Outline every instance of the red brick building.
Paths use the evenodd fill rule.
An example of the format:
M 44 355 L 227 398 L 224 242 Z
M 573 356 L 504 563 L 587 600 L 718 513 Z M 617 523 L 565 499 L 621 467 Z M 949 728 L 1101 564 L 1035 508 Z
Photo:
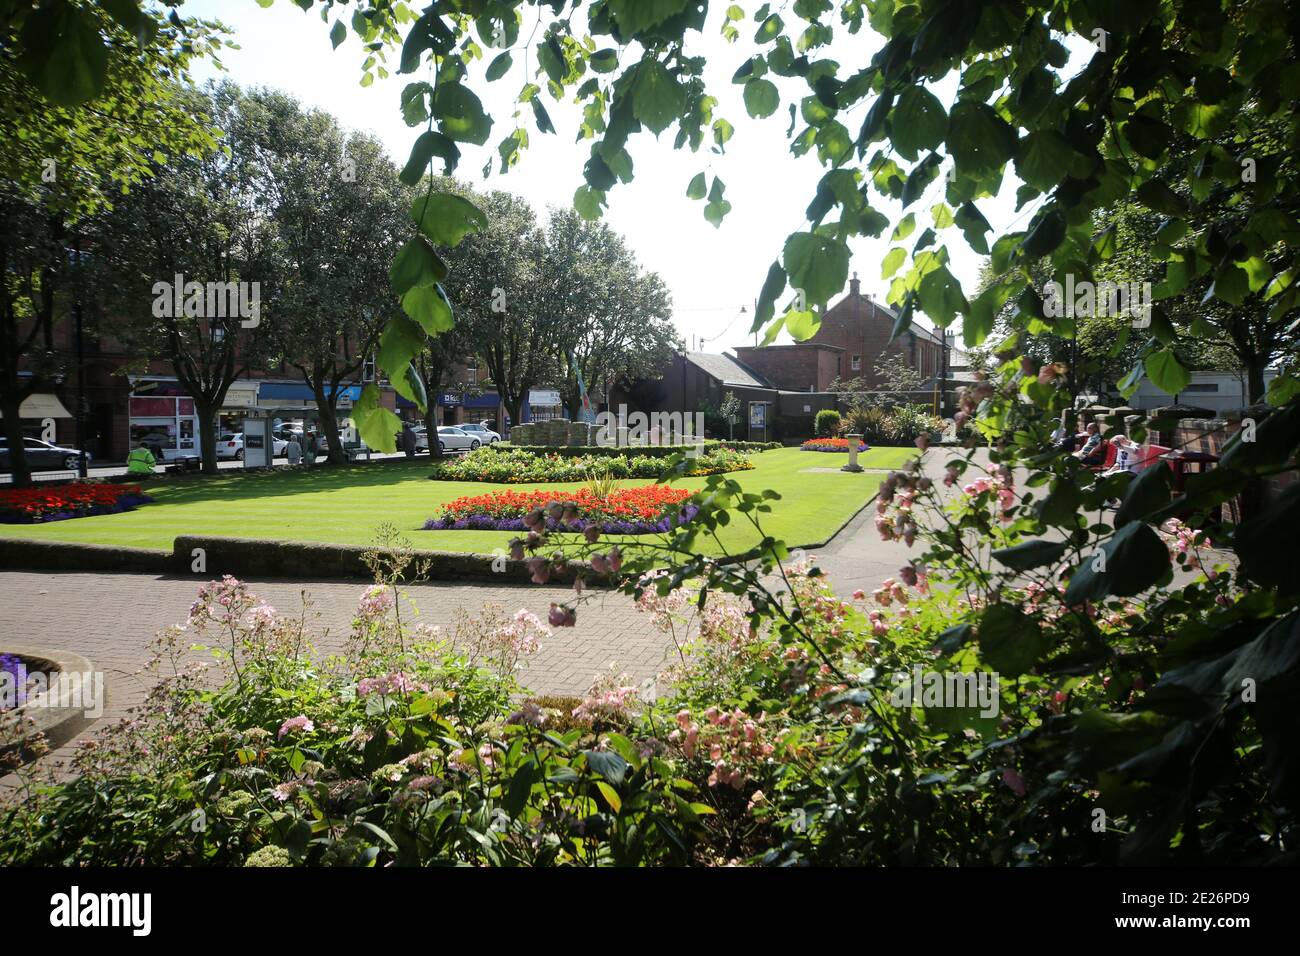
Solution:
M 883 386 L 873 369 L 889 356 L 901 356 L 922 375 L 922 388 L 932 388 L 936 379 L 943 375 L 944 345 L 942 333 L 914 325 L 894 341 L 889 340 L 898 315 L 891 307 L 861 292 L 856 273 L 850 282 L 850 292 L 826 311 L 816 334 L 804 342 L 788 345 L 735 348 L 735 353 L 744 364 L 758 371 L 777 388 L 825 391 L 836 378 L 844 381 L 862 377 L 872 386 Z

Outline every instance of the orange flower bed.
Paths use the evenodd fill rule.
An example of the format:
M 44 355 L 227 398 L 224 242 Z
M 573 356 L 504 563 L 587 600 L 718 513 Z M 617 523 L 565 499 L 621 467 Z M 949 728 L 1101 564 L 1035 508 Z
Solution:
M 590 489 L 509 491 L 457 498 L 445 506 L 440 517 L 454 519 L 482 516 L 498 519 L 519 518 L 535 508 L 543 508 L 552 503 L 575 503 L 581 518 L 620 521 L 653 521 L 661 517 L 666 507 L 680 504 L 691 496 L 692 491 L 659 485 L 616 489 L 607 499 L 597 498 Z

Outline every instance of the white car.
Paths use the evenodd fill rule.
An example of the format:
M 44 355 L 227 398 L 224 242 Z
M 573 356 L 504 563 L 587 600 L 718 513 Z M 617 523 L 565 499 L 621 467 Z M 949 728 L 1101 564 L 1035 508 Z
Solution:
M 218 459 L 231 459 L 243 461 L 244 456 L 244 433 L 229 433 L 219 437 L 216 447 L 216 452 Z M 273 438 L 273 457 L 282 457 L 289 441 L 279 438 Z
M 483 444 L 492 444 L 501 440 L 500 434 L 488 428 L 483 423 L 472 423 L 458 426 L 461 430 L 474 436 L 480 439 Z
M 445 426 L 438 429 L 438 440 L 440 451 L 458 450 L 467 451 L 478 449 L 483 443 L 482 439 L 458 427 Z

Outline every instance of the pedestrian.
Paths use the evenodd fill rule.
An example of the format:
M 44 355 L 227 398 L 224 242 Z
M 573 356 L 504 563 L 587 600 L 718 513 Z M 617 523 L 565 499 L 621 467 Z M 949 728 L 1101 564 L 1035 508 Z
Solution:
M 127 465 L 127 471 L 128 475 L 139 477 L 153 477 L 156 463 L 156 458 L 145 443 L 141 442 L 128 454 Z
M 303 456 L 303 451 L 301 446 L 295 433 L 289 431 L 288 436 L 288 443 L 285 448 L 285 452 L 288 464 L 295 467 L 301 463 Z
M 404 423 L 401 435 L 401 445 L 406 457 L 411 458 L 415 456 L 417 443 L 415 434 L 409 423 Z
M 304 464 L 310 467 L 314 465 L 316 461 L 317 449 L 317 440 L 315 430 L 306 432 L 304 452 Z

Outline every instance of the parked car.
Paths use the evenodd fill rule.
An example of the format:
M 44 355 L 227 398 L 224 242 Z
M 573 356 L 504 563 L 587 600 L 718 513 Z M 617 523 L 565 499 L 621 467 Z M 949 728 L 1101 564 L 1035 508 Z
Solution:
M 231 459 L 243 461 L 244 457 L 244 433 L 229 433 L 219 437 L 216 447 L 216 451 L 218 459 Z M 285 439 L 273 437 L 273 457 L 281 457 L 288 443 Z
M 478 449 L 483 443 L 482 439 L 458 427 L 450 426 L 443 426 L 438 429 L 438 442 L 441 451 L 455 450 L 464 451 Z
M 30 470 L 78 470 L 80 454 L 76 449 L 59 446 L 35 438 L 24 438 L 25 463 Z M 0 470 L 9 470 L 12 466 L 7 439 L 0 436 Z M 91 456 L 88 452 L 85 456 L 89 467 Z
M 501 440 L 501 435 L 487 427 L 487 423 L 471 423 L 458 426 L 462 431 L 470 434 L 475 437 L 479 438 L 483 444 L 492 444 Z

